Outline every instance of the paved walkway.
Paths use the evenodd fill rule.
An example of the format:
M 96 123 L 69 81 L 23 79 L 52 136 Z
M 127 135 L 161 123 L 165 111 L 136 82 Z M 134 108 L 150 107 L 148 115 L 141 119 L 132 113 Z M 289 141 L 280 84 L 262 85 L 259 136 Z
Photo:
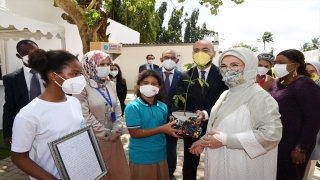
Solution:
M 11 161 L 10 157 L 0 161 L 0 180 L 29 180 L 28 176 L 15 166 Z M 177 168 L 175 174 L 174 174 L 178 180 L 182 180 L 182 174 L 183 152 L 183 140 L 179 139 L 178 141 L 177 150 L 178 157 Z M 130 135 L 129 135 L 126 127 L 124 127 L 123 134 L 121 138 L 123 145 L 127 157 L 128 159 L 128 144 Z M 203 152 L 200 158 L 200 163 L 198 167 L 198 175 L 197 179 L 201 180 L 203 179 L 204 171 L 204 165 L 203 161 L 204 159 L 204 155 Z M 320 180 L 320 168 L 316 168 L 316 169 L 313 180 Z M 127 102 L 133 99 L 134 99 L 133 93 L 129 91 L 126 101 Z

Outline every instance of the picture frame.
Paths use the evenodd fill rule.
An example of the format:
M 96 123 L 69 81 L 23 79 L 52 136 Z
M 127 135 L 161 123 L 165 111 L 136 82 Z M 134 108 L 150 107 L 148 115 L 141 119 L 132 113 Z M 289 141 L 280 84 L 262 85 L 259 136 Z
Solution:
M 95 134 L 91 125 L 85 127 L 51 142 L 48 143 L 49 148 L 58 171 L 60 176 L 61 180 L 71 180 L 75 179 L 80 180 L 99 180 L 108 173 L 104 159 L 101 153 Z

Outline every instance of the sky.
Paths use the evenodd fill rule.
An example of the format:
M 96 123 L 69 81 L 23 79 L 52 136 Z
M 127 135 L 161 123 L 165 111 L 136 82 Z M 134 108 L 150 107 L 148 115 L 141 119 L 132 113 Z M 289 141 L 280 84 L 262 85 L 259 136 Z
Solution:
M 273 33 L 274 42 L 266 43 L 266 52 L 270 51 L 273 46 L 275 55 L 284 50 L 293 48 L 298 49 L 306 42 L 311 42 L 311 39 L 315 37 L 320 37 L 320 0 L 245 0 L 245 2 L 239 5 L 237 5 L 230 0 L 223 0 L 223 4 L 220 8 L 217 16 L 211 15 L 209 8 L 200 5 L 197 0 L 187 0 L 183 3 L 180 3 L 176 0 L 156 0 L 156 10 L 160 6 L 163 1 L 167 1 L 167 11 L 164 24 L 167 25 L 169 18 L 174 7 L 181 8 L 179 7 L 184 6 L 184 12 L 187 12 L 190 16 L 194 8 L 199 8 L 200 12 L 198 21 L 199 25 L 206 21 L 207 28 L 218 32 L 220 38 L 219 45 L 219 50 L 223 51 L 228 49 L 232 46 L 241 42 L 258 47 L 260 52 L 264 52 L 263 44 L 262 42 L 258 43 L 257 39 L 261 39 L 263 33 L 267 31 Z M 209 40 L 213 40 L 213 38 L 206 38 Z

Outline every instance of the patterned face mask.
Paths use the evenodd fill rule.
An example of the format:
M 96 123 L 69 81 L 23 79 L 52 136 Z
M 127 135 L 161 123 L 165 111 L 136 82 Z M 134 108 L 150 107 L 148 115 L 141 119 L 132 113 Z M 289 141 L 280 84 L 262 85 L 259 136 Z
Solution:
M 224 81 L 227 86 L 231 88 L 244 83 L 243 75 L 243 71 L 241 70 L 230 70 L 226 69 L 228 70 L 221 70 L 221 74 L 223 78 L 222 77 L 222 81 Z

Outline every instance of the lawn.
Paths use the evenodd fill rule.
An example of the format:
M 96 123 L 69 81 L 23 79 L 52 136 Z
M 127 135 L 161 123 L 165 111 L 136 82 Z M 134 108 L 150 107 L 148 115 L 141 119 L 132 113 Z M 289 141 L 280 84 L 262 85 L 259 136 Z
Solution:
M 3 130 L 0 130 L 0 160 L 4 159 L 10 156 L 10 152 L 9 148 L 8 148 L 4 145 L 3 136 Z

